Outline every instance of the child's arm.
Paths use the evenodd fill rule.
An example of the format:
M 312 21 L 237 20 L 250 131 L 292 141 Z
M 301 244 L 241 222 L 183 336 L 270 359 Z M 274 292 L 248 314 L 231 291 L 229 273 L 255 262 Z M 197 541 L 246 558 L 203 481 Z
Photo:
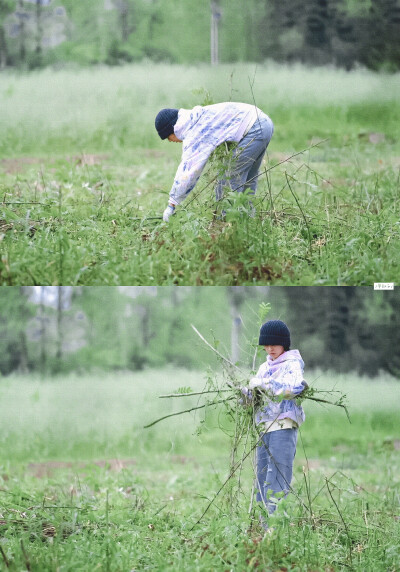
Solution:
M 263 377 L 261 367 L 256 377 L 252 378 L 249 385 L 250 390 L 257 388 L 265 391 L 268 396 L 272 399 L 276 398 L 285 399 L 292 399 L 301 393 L 305 388 L 302 369 L 299 362 L 290 362 L 285 365 L 285 372 L 280 376 L 279 381 L 274 380 L 273 378 Z
M 210 155 L 214 149 L 210 144 L 205 143 L 199 148 L 194 146 L 194 142 L 190 142 L 183 150 L 181 162 L 177 170 L 174 181 L 169 196 L 169 203 L 176 206 L 181 203 L 193 189 L 197 183 Z
M 283 398 L 284 399 L 291 399 L 299 395 L 305 388 L 302 381 L 304 381 L 302 368 L 299 362 L 289 362 L 286 366 L 286 370 L 281 378 L 279 382 L 272 382 L 271 390 L 274 396 Z
M 240 405 L 247 407 L 253 404 L 253 392 L 247 387 L 245 386 L 240 388 L 240 391 L 242 396 L 239 401 Z

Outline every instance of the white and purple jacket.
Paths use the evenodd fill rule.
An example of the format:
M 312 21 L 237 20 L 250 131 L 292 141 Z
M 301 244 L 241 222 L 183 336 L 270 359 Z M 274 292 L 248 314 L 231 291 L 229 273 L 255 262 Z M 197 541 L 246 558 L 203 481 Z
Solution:
M 264 113 L 253 105 L 242 103 L 228 102 L 205 106 L 197 106 L 190 110 L 180 109 L 178 113 L 178 118 L 174 128 L 174 133 L 183 143 L 182 159 L 175 176 L 174 182 L 169 197 L 170 203 L 177 205 L 181 203 L 195 186 L 212 152 L 223 142 L 239 142 L 243 137 L 245 133 L 254 123 L 258 117 L 265 117 Z
M 255 377 L 251 379 L 247 395 L 247 399 L 251 399 L 251 390 L 257 388 L 261 389 L 264 399 L 264 403 L 256 412 L 255 420 L 257 424 L 264 423 L 272 423 L 279 420 L 287 418 L 292 419 L 299 426 L 305 421 L 305 415 L 302 407 L 296 404 L 293 398 L 300 394 L 306 388 L 301 384 L 304 380 L 303 375 L 304 363 L 298 350 L 289 350 L 280 355 L 277 359 L 273 360 L 268 356 L 266 362 L 261 365 Z

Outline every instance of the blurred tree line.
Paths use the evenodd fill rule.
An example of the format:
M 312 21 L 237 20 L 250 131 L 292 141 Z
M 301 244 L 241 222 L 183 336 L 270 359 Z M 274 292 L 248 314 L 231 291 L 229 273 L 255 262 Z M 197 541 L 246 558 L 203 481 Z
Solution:
M 44 375 L 72 371 L 101 370 L 138 370 L 148 367 L 163 367 L 204 368 L 214 364 L 214 357 L 191 328 L 191 323 L 211 342 L 218 341 L 220 351 L 251 367 L 254 351 L 253 344 L 258 342 L 259 321 L 258 310 L 261 302 L 269 302 L 272 307 L 267 319 L 284 319 L 292 331 L 292 348 L 299 348 L 309 368 L 329 369 L 340 372 L 355 371 L 372 376 L 384 371 L 400 376 L 400 356 L 395 350 L 400 341 L 399 297 L 396 291 L 377 292 L 368 287 L 244 287 L 21 287 L 3 288 L 0 293 L 0 373 L 5 375 L 15 372 L 37 372 Z M 261 351 L 258 363 L 264 358 Z
M 374 70 L 384 69 L 392 72 L 400 68 L 400 0 L 216 0 L 200 2 L 196 0 L 86 0 L 82 2 L 74 0 L 0 0 L 0 67 L 10 66 L 35 67 L 73 62 L 87 65 L 102 63 L 113 65 L 145 59 L 178 63 L 254 61 L 261 62 L 270 59 L 281 62 L 301 62 L 315 65 L 332 64 L 350 69 L 358 63 Z

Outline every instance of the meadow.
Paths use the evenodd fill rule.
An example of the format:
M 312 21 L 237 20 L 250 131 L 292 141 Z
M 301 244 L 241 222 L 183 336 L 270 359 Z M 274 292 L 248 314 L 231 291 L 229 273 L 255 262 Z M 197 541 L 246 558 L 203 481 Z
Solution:
M 217 68 L 144 63 L 114 68 L 44 70 L 23 74 L 3 71 L 0 77 L 0 185 L 1 197 L 0 232 L 1 245 L 0 282 L 4 285 L 123 285 L 226 285 L 249 284 L 310 285 L 368 285 L 376 281 L 393 282 L 399 280 L 399 173 L 400 75 L 374 74 L 361 69 L 349 72 L 334 69 L 276 65 L 224 64 Z M 155 114 L 163 107 L 185 107 L 231 99 L 255 103 L 272 117 L 276 128 L 259 181 L 254 219 L 248 216 L 245 196 L 234 193 L 216 205 L 213 194 L 213 182 L 220 163 L 215 156 L 196 188 L 167 225 L 161 220 L 182 148 L 160 141 L 154 127 Z
M 227 570 L 322 571 L 351 570 L 363 572 L 398 571 L 400 552 L 398 539 L 399 513 L 400 436 L 398 422 L 400 387 L 398 381 L 386 375 L 373 379 L 319 372 L 310 373 L 307 379 L 321 390 L 339 389 L 347 394 L 351 425 L 340 408 L 304 401 L 307 419 L 301 429 L 292 485 L 293 492 L 274 514 L 274 533 L 263 536 L 258 529 L 256 516 L 249 512 L 253 471 L 247 458 L 239 474 L 235 474 L 203 515 L 206 508 L 229 474 L 232 424 L 221 406 L 169 418 L 145 430 L 143 426 L 164 415 L 198 405 L 198 398 L 158 399 L 162 395 L 184 388 L 201 391 L 207 378 L 202 372 L 168 369 L 132 373 L 88 374 L 44 379 L 19 375 L 0 379 L 0 550 L 1 570 L 61 571 L 223 571 Z

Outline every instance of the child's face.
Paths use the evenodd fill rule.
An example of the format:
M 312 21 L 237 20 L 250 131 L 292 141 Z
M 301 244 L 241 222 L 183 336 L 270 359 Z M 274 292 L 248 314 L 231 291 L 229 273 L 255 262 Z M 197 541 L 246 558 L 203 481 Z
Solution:
M 277 359 L 277 358 L 285 352 L 284 347 L 280 345 L 265 345 L 264 348 L 267 353 L 271 358 L 273 360 Z
M 171 142 L 182 142 L 182 140 L 181 140 L 173 133 L 168 136 L 168 140 Z

